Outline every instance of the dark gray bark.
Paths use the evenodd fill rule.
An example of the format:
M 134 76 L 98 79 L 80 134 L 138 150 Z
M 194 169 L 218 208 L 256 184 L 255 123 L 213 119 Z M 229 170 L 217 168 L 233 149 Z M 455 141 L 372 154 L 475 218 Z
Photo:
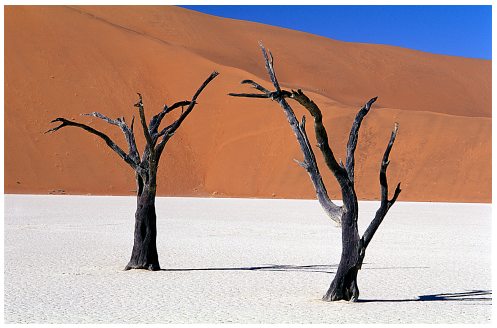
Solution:
M 130 260 L 124 270 L 135 269 L 145 269 L 154 271 L 160 269 L 156 244 L 157 232 L 155 202 L 156 186 L 154 186 L 155 182 L 151 182 L 149 185 L 145 185 L 140 188 L 137 197 L 137 209 L 135 215 L 135 220 L 134 243 Z
M 359 294 L 359 290 L 357 284 L 357 275 L 359 268 L 359 240 L 360 242 L 357 226 L 357 201 L 352 205 L 347 200 L 347 205 L 348 209 L 343 212 L 342 219 L 342 252 L 340 262 L 337 271 L 328 291 L 323 297 L 323 300 L 328 301 L 346 300 L 353 301 L 357 301 Z M 350 195 L 351 198 L 355 198 L 355 192 L 354 195 Z
M 124 270 L 135 269 L 160 270 L 156 245 L 157 231 L 155 204 L 157 173 L 159 160 L 166 144 L 185 119 L 194 109 L 198 97 L 205 88 L 219 73 L 214 71 L 202 84 L 190 100 L 180 101 L 169 107 L 165 105 L 162 111 L 152 117 L 147 126 L 142 96 L 138 92 L 139 100 L 134 106 L 138 108 L 141 126 L 146 143 L 141 159 L 137 148 L 133 129 L 134 117 L 129 128 L 126 124 L 124 118 L 111 119 L 101 113 L 95 112 L 83 115 L 96 117 L 110 124 L 118 126 L 124 134 L 128 145 L 128 153 L 126 153 L 105 134 L 87 125 L 62 118 L 54 119 L 51 123 L 60 122 L 60 125 L 47 131 L 46 133 L 58 131 L 62 127 L 71 126 L 80 128 L 99 137 L 135 171 L 137 190 L 137 209 L 135 215 L 134 241 L 131 258 Z M 165 115 L 180 107 L 189 106 L 175 122 L 158 132 L 158 130 Z
M 276 91 L 271 91 L 251 80 L 244 80 L 241 84 L 248 84 L 262 93 L 230 93 L 229 95 L 237 97 L 265 98 L 277 101 L 285 113 L 299 144 L 304 157 L 304 162 L 297 162 L 308 171 L 316 192 L 318 200 L 329 217 L 341 225 L 342 233 L 342 252 L 340 262 L 335 276 L 327 292 L 322 299 L 326 301 L 336 301 L 340 300 L 355 301 L 359 298 L 359 291 L 357 283 L 357 275 L 361 267 L 365 254 L 365 250 L 389 209 L 394 203 L 400 193 L 400 183 L 396 189 L 392 198 L 388 201 L 388 187 L 386 175 L 386 170 L 389 162 L 388 158 L 397 134 L 398 124 L 396 124 L 383 158 L 380 170 L 380 180 L 382 200 L 380 207 L 362 238 L 358 234 L 358 203 L 354 185 L 355 150 L 358 142 L 358 134 L 362 121 L 377 98 L 373 98 L 360 109 L 352 125 L 347 146 L 346 164 L 337 161 L 329 144 L 327 133 L 322 121 L 322 114 L 318 106 L 299 89 L 290 91 L 282 90 L 275 74 L 272 55 L 260 44 L 264 58 L 267 72 Z M 340 186 L 342 194 L 343 206 L 339 207 L 333 203 L 329 199 L 305 130 L 305 116 L 299 124 L 286 98 L 295 100 L 311 114 L 314 119 L 314 127 L 318 146 L 324 158 L 326 165 L 334 175 Z
M 330 200 L 316 161 L 315 156 L 306 134 L 305 129 L 305 116 L 300 124 L 295 115 L 293 110 L 284 98 L 292 96 L 290 92 L 281 90 L 273 68 L 273 62 L 272 55 L 267 53 L 265 48 L 261 45 L 266 64 L 266 68 L 272 81 L 276 91 L 272 92 L 251 80 L 244 80 L 241 84 L 250 84 L 256 89 L 263 92 L 263 94 L 229 93 L 230 96 L 239 97 L 244 97 L 267 98 L 277 101 L 283 109 L 289 123 L 297 139 L 304 158 L 304 162 L 298 162 L 299 165 L 306 169 L 314 186 L 318 200 L 329 217 L 338 224 L 340 224 L 341 212 L 341 208 Z
M 64 118 L 56 118 L 49 123 L 54 123 L 58 122 L 62 123 L 60 125 L 49 130 L 44 133 L 49 133 L 57 131 L 62 128 L 67 126 L 71 126 L 78 127 L 92 134 L 96 135 L 105 141 L 108 146 L 117 153 L 119 157 L 120 157 L 129 165 L 136 170 L 138 166 L 136 162 L 132 158 L 129 153 L 128 155 L 106 135 L 103 133 L 91 127 L 81 123 L 70 121 Z

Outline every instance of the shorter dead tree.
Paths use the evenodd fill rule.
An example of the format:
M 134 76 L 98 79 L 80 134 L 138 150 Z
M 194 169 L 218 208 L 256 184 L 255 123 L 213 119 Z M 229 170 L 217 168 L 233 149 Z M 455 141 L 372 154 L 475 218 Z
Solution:
M 357 301 L 359 294 L 357 283 L 357 275 L 362 265 L 366 249 L 390 208 L 395 202 L 401 191 L 399 182 L 396 188 L 392 198 L 388 199 L 388 186 L 386 173 L 389 162 L 389 155 L 396 137 L 398 129 L 398 122 L 394 127 L 380 166 L 381 204 L 369 226 L 361 238 L 359 235 L 357 222 L 358 218 L 358 203 L 354 185 L 354 173 L 355 159 L 354 155 L 358 139 L 358 134 L 362 121 L 377 98 L 372 98 L 358 112 L 353 123 L 348 140 L 345 165 L 337 161 L 329 145 L 327 133 L 322 121 L 322 114 L 318 106 L 299 89 L 289 91 L 281 89 L 274 70 L 272 54 L 260 43 L 265 62 L 265 66 L 275 90 L 271 91 L 251 80 L 243 80 L 241 84 L 249 84 L 261 93 L 230 93 L 229 96 L 256 98 L 264 98 L 276 101 L 282 108 L 297 139 L 305 160 L 297 163 L 307 171 L 314 186 L 318 200 L 329 217 L 341 226 L 342 232 L 342 250 L 341 259 L 335 276 L 327 292 L 322 299 L 326 301 L 336 301 L 340 300 Z M 334 175 L 341 188 L 343 206 L 338 206 L 332 202 L 328 196 L 326 188 L 321 177 L 314 153 L 307 135 L 305 127 L 306 122 L 305 117 L 299 122 L 286 99 L 295 100 L 309 112 L 314 119 L 314 127 L 318 146 L 328 167 Z
M 156 224 L 155 200 L 156 194 L 158 164 L 166 144 L 175 133 L 186 118 L 192 111 L 197 103 L 197 99 L 206 86 L 217 76 L 219 72 L 213 72 L 203 83 L 193 96 L 191 100 L 179 101 L 170 106 L 165 105 L 161 111 L 152 117 L 148 125 L 146 120 L 142 96 L 138 93 L 139 99 L 134 106 L 138 108 L 141 125 L 146 142 L 145 148 L 141 157 L 138 151 L 133 128 L 134 116 L 129 127 L 126 123 L 124 117 L 111 119 L 101 113 L 95 112 L 83 115 L 96 117 L 110 124 L 119 127 L 122 131 L 128 144 L 128 152 L 123 151 L 120 147 L 105 134 L 87 125 L 62 118 L 57 118 L 50 122 L 61 124 L 45 132 L 54 132 L 64 127 L 70 126 L 80 128 L 101 138 L 122 159 L 134 170 L 137 188 L 137 209 L 135 215 L 134 243 L 131 258 L 124 270 L 137 269 L 160 270 L 157 251 L 156 242 L 157 229 Z M 164 116 L 178 108 L 182 108 L 182 113 L 174 122 L 161 129 L 159 129 Z

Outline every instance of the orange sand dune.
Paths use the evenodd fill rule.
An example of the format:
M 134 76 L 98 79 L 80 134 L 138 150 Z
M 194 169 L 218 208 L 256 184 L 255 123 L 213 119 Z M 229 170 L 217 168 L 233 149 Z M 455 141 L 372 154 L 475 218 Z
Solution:
M 378 171 L 381 158 L 395 120 L 400 123 L 400 131 L 391 156 L 389 179 L 392 189 L 397 181 L 402 181 L 403 189 L 400 200 L 429 201 L 491 202 L 491 61 L 435 55 L 396 47 L 341 42 L 300 32 L 259 24 L 214 17 L 175 7 L 36 7 L 6 6 L 5 11 L 5 193 L 132 194 L 135 188 L 132 171 L 98 138 L 70 127 L 53 134 L 42 134 L 50 127 L 49 120 L 61 116 L 89 123 L 106 132 L 124 147 L 124 139 L 118 128 L 78 114 L 99 111 L 111 117 L 138 115 L 133 105 L 137 91 L 143 93 L 146 113 L 151 116 L 165 104 L 189 98 L 213 69 L 221 73 L 201 95 L 198 106 L 169 143 L 159 168 L 159 195 L 313 198 L 313 189 L 306 172 L 291 160 L 301 158 L 299 148 L 281 109 L 269 100 L 230 98 L 226 93 L 249 90 L 238 82 L 250 77 L 269 87 L 257 41 L 262 40 L 273 52 L 280 81 L 286 87 L 300 87 L 320 105 L 336 156 L 343 158 L 348 130 L 359 107 L 372 96 L 380 96 L 377 105 L 364 121 L 357 150 L 356 176 L 358 196 L 362 199 L 377 199 L 379 195 Z M 340 196 L 335 181 L 322 165 L 322 170 L 332 199 Z M 137 133 L 139 146 L 143 146 L 142 134 Z M 300 116 L 305 113 L 295 105 L 296 112 Z

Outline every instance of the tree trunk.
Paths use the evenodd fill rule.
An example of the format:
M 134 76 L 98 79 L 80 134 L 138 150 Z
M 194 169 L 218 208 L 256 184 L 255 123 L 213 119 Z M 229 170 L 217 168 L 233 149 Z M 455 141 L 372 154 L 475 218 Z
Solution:
M 160 270 L 157 251 L 156 242 L 157 231 L 156 224 L 155 199 L 156 188 L 154 180 L 144 185 L 142 180 L 138 175 L 137 180 L 138 189 L 137 204 L 137 209 L 135 215 L 135 220 L 134 243 L 131 258 L 125 270 L 134 269 L 145 269 L 153 271 Z
M 361 255 L 362 250 L 361 241 L 359 236 L 357 223 L 358 215 L 358 206 L 357 199 L 353 187 L 348 186 L 346 191 L 342 186 L 344 203 L 342 218 L 342 250 L 341 259 L 335 276 L 327 292 L 322 299 L 326 301 L 334 301 L 343 300 L 355 302 L 359 296 L 359 290 L 357 284 L 357 274 L 360 269 L 363 256 Z
M 399 182 L 391 200 L 388 199 L 388 186 L 386 172 L 389 162 L 388 158 L 397 134 L 398 123 L 396 123 L 386 150 L 383 157 L 380 169 L 381 204 L 374 218 L 366 230 L 362 238 L 359 237 L 357 222 L 358 218 L 358 204 L 354 186 L 355 152 L 358 140 L 360 126 L 364 118 L 370 110 L 377 97 L 371 98 L 357 113 L 350 131 L 345 165 L 337 161 L 330 146 L 327 133 L 322 121 L 322 113 L 318 106 L 299 89 L 288 91 L 281 89 L 274 70 L 272 54 L 259 42 L 265 61 L 265 66 L 275 90 L 271 91 L 251 80 L 243 80 L 241 84 L 249 84 L 261 93 L 230 93 L 229 96 L 255 98 L 265 98 L 277 101 L 284 111 L 298 141 L 304 157 L 304 162 L 295 161 L 307 170 L 314 185 L 319 202 L 329 217 L 342 226 L 342 250 L 341 259 L 335 276 L 327 292 L 323 297 L 323 301 L 337 301 L 341 300 L 356 301 L 359 296 L 359 290 L 357 286 L 357 274 L 361 268 L 367 247 L 389 209 L 395 202 L 401 191 Z M 308 110 L 314 119 L 314 128 L 318 147 L 323 155 L 326 164 L 337 180 L 340 186 L 344 205 L 341 207 L 334 204 L 329 198 L 318 168 L 314 154 L 305 129 L 305 115 L 299 123 L 291 106 L 285 101 L 286 97 L 295 100 L 301 105 Z

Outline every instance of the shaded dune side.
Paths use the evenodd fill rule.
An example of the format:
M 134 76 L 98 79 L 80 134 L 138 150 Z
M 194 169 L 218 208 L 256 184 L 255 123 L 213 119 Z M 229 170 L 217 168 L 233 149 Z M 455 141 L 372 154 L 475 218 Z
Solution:
M 202 93 L 198 106 L 167 146 L 159 171 L 159 195 L 206 196 L 313 198 L 313 190 L 306 172 L 291 160 L 301 158 L 297 143 L 278 104 L 262 100 L 235 99 L 226 96 L 227 92 L 245 90 L 238 82 L 246 78 L 266 80 L 256 40 L 263 38 L 273 51 L 281 81 L 287 88 L 299 84 L 321 106 L 333 147 L 338 157 L 343 158 L 348 131 L 358 107 L 372 96 L 386 98 L 367 117 L 362 128 L 357 152 L 356 177 L 358 194 L 361 199 L 377 199 L 379 195 L 378 171 L 381 157 L 394 122 L 400 122 L 400 132 L 392 153 L 388 176 L 393 189 L 397 181 L 403 181 L 402 200 L 432 201 L 489 202 L 491 198 L 491 121 L 486 102 L 491 97 L 486 84 L 490 62 L 426 54 L 393 47 L 349 44 L 262 25 L 221 19 L 173 7 L 157 9 L 146 7 L 81 8 L 100 18 L 63 7 L 5 7 L 5 189 L 7 193 L 46 193 L 60 190 L 75 194 L 132 194 L 135 188 L 132 171 L 97 138 L 77 129 L 67 128 L 54 135 L 44 135 L 52 118 L 63 116 L 85 122 L 105 131 L 125 149 L 123 136 L 117 128 L 78 114 L 99 111 L 111 117 L 138 115 L 133 107 L 137 90 L 143 94 L 146 112 L 150 116 L 167 103 L 189 98 L 211 71 L 218 70 L 222 74 Z M 340 64 L 334 59 L 316 74 L 315 51 L 329 52 L 327 47 L 335 47 L 334 53 L 356 54 L 355 46 L 366 61 L 403 51 L 422 63 L 425 57 L 444 63 L 456 78 L 445 75 L 447 90 L 442 85 L 432 86 L 431 107 L 404 100 L 403 94 L 377 83 L 365 73 L 333 75 L 336 66 L 354 70 L 355 64 Z M 471 108 L 436 98 L 438 89 L 458 97 L 480 98 Z M 304 50 L 284 49 L 282 39 L 288 34 L 309 49 L 306 60 Z M 431 94 L 395 80 L 410 97 L 424 99 Z M 323 165 L 322 170 L 332 198 L 341 198 L 335 183 Z M 245 30 L 253 33 L 250 40 L 241 40 L 236 44 L 224 38 L 246 35 Z M 226 22 L 224 37 L 211 36 L 224 26 L 220 22 Z M 169 20 L 167 33 L 160 29 L 166 25 L 165 16 Z M 429 68 L 425 69 L 423 78 L 430 79 Z M 143 146 L 141 135 L 137 133 L 139 147 Z M 299 117 L 305 112 L 294 106 Z M 415 65 L 403 57 L 404 65 Z M 378 52 L 380 57 L 375 57 L 368 48 Z

